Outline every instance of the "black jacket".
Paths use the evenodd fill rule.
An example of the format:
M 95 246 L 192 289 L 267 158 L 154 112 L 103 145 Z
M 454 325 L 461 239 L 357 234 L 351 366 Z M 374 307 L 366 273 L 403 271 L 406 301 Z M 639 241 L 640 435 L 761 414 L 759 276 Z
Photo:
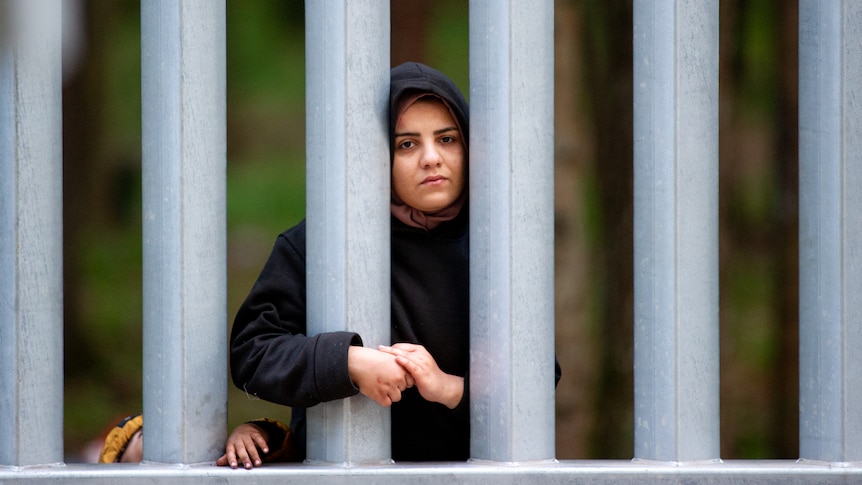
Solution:
M 302 448 L 305 435 L 304 408 L 326 401 L 352 396 L 358 391 L 349 378 L 347 366 L 347 346 L 362 344 L 360 336 L 350 332 L 335 332 L 306 337 L 305 258 L 305 221 L 278 236 L 273 250 L 259 278 L 236 316 L 231 337 L 231 371 L 236 386 L 263 399 L 293 407 L 291 425 Z M 423 344 L 444 372 L 467 378 L 469 357 L 469 255 L 467 213 L 465 209 L 456 219 L 430 231 L 409 227 L 392 218 L 392 343 L 405 342 Z M 423 461 L 466 460 L 469 456 L 469 390 L 465 389 L 463 401 L 453 411 L 441 404 L 424 401 L 415 388 L 404 391 L 401 401 L 392 405 L 392 454 L 396 461 Z

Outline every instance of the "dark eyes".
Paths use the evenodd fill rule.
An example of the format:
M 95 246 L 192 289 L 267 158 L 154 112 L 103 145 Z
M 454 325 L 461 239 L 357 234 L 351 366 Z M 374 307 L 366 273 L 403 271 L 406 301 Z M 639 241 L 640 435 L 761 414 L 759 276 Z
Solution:
M 412 140 L 405 140 L 397 145 L 397 148 L 403 150 L 408 150 L 412 148 L 416 147 L 417 143 Z M 439 142 L 442 144 L 452 144 L 457 142 L 456 137 L 452 135 L 444 135 L 439 138 Z

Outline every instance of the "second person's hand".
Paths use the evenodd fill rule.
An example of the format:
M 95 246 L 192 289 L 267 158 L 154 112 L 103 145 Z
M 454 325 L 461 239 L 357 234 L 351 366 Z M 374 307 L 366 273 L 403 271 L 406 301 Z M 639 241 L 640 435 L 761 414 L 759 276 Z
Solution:
M 227 439 L 225 447 L 225 453 L 215 463 L 220 466 L 229 466 L 232 468 L 238 468 L 240 461 L 245 469 L 250 469 L 263 463 L 258 450 L 265 454 L 269 452 L 266 435 L 259 427 L 249 423 L 245 423 L 236 427 Z

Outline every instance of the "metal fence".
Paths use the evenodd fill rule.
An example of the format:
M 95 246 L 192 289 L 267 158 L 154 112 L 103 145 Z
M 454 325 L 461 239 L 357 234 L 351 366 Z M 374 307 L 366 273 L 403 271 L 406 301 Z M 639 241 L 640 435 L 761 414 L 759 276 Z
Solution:
M 800 460 L 722 462 L 719 453 L 718 286 L 718 1 L 699 0 L 634 1 L 635 453 L 634 460 L 555 461 L 553 387 L 544 384 L 553 354 L 553 0 L 470 0 L 471 196 L 471 462 L 456 464 L 390 464 L 387 412 L 359 397 L 317 407 L 309 416 L 309 464 L 276 465 L 245 472 L 212 466 L 225 438 L 227 397 L 225 274 L 225 0 L 142 1 L 144 264 L 144 412 L 148 418 L 144 465 L 63 465 L 62 305 L 61 0 L 9 0 L 3 3 L 0 55 L 0 483 L 194 483 L 207 478 L 224 483 L 278 483 L 293 479 L 316 483 L 677 483 L 848 483 L 862 481 L 862 177 L 862 3 L 851 0 L 799 0 L 800 253 Z M 386 110 L 389 57 L 389 0 L 316 0 L 306 4 L 309 253 L 310 271 L 309 325 L 315 331 L 349 329 L 371 335 L 388 333 L 388 245 L 387 166 L 353 163 L 358 160 L 387 160 Z M 344 322 L 338 329 L 317 322 Z

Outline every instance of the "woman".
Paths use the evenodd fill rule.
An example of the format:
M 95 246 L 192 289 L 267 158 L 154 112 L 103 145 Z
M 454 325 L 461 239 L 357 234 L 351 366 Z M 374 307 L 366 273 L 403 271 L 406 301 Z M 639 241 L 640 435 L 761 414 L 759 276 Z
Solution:
M 370 342 L 375 347 L 363 347 L 362 336 L 351 332 L 333 332 L 306 336 L 305 221 L 281 234 L 261 274 L 236 316 L 231 337 L 231 367 L 234 384 L 250 394 L 292 407 L 291 426 L 300 459 L 305 456 L 305 408 L 324 402 L 349 397 L 361 392 L 392 411 L 392 457 L 397 461 L 462 461 L 469 458 L 469 409 L 467 381 L 469 354 L 469 262 L 467 198 L 468 104 L 453 82 L 440 72 L 418 63 L 405 63 L 392 69 L 390 92 L 390 138 L 392 151 L 391 238 L 391 342 Z M 245 463 L 257 456 L 254 443 L 228 440 L 227 454 Z

